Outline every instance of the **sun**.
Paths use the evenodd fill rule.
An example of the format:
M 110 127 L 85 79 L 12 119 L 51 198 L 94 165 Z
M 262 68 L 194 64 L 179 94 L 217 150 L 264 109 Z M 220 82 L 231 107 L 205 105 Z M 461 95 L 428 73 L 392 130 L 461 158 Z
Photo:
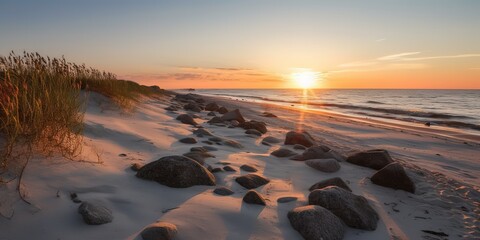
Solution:
M 315 86 L 317 82 L 319 75 L 319 73 L 308 70 L 303 69 L 293 73 L 292 74 L 291 76 L 293 81 L 297 84 L 298 87 L 305 89 L 311 88 Z

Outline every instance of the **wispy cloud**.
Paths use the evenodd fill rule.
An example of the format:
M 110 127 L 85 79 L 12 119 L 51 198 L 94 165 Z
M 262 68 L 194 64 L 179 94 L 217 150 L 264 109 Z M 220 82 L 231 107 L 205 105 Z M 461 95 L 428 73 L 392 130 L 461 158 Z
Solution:
M 403 58 L 400 60 L 409 61 L 419 61 L 424 60 L 443 59 L 450 59 L 461 58 L 465 58 L 480 57 L 480 54 L 472 53 L 474 54 L 466 54 L 452 55 L 434 56 L 421 57 L 407 58 Z
M 386 38 L 381 38 L 374 40 L 377 42 L 381 42 L 386 41 Z
M 415 54 L 420 54 L 420 52 L 403 52 L 405 53 L 401 53 L 390 55 L 385 56 L 377 58 L 377 60 L 383 61 L 388 60 L 397 60 L 401 59 L 406 56 L 417 55 Z

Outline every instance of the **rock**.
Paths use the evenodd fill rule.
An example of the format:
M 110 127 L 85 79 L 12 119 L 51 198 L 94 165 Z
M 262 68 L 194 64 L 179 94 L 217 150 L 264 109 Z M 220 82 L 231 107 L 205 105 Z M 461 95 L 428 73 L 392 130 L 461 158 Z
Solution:
M 207 144 L 211 145 L 214 143 L 210 141 L 203 141 L 201 142 Z
M 312 191 L 316 189 L 321 189 L 330 186 L 336 186 L 344 189 L 348 191 L 352 192 L 352 191 L 346 183 L 339 177 L 333 177 L 335 178 L 330 178 L 316 183 L 309 188 L 309 191 Z
M 223 140 L 223 139 L 219 137 L 213 136 L 214 137 L 209 137 L 211 138 L 207 139 L 213 142 L 222 142 Z
M 346 159 L 347 162 L 358 165 L 378 170 L 384 167 L 393 162 L 393 160 L 390 156 L 388 152 L 385 150 L 379 149 L 375 149 L 357 153 L 350 156 Z
M 249 190 L 245 195 L 243 198 L 243 202 L 250 204 L 266 205 L 265 199 L 257 192 L 254 190 Z
M 213 192 L 218 195 L 225 196 L 232 195 L 234 192 L 230 189 L 226 187 L 219 187 L 215 189 L 214 190 Z
M 236 172 L 236 171 L 233 167 L 226 165 L 228 166 L 223 167 L 223 170 L 229 172 Z
M 176 226 L 173 224 L 166 222 L 157 222 L 155 223 L 150 225 L 145 228 L 140 234 L 143 240 L 171 240 L 175 239 L 176 236 L 178 231 Z
M 141 168 L 144 166 L 143 165 L 139 163 L 135 163 L 133 164 L 132 164 L 130 168 L 132 169 L 130 170 L 137 171 Z
M 185 105 L 184 108 L 186 110 L 187 110 L 195 112 L 200 112 L 202 111 L 201 107 L 198 107 L 200 106 L 194 103 L 189 103 Z
M 329 210 L 334 214 L 345 222 L 349 227 L 372 231 L 376 229 L 379 218 L 377 213 L 375 211 L 369 204 L 366 198 L 354 194 L 342 188 L 334 186 L 324 188 L 312 191 L 309 195 L 309 204 L 321 206 Z
M 305 163 L 308 166 L 320 171 L 329 173 L 336 172 L 340 169 L 340 165 L 337 160 L 333 159 L 312 159 L 305 161 Z
M 212 124 L 223 123 L 223 119 L 222 121 L 221 117 L 214 117 L 208 121 L 207 122 L 207 123 Z
M 241 166 L 240 169 L 241 169 L 248 172 L 257 172 L 258 170 L 254 167 L 250 165 L 245 164 Z
M 208 111 L 212 111 L 210 112 L 216 111 L 220 108 L 216 103 L 212 102 L 213 103 L 209 103 L 205 106 L 205 110 Z
M 238 142 L 233 140 L 224 140 L 223 143 L 227 146 L 235 148 L 240 149 L 244 148 L 244 146 Z
M 300 144 L 306 147 L 310 147 L 314 145 L 315 143 L 315 141 L 312 136 L 308 133 L 304 131 L 298 131 L 300 132 L 292 131 L 291 131 L 286 134 L 286 138 L 284 144 L 287 145 L 291 145 Z
M 234 109 L 236 110 L 230 111 L 224 114 L 221 118 L 224 121 L 230 121 L 235 120 L 241 123 L 245 122 L 245 120 L 241 113 L 239 109 Z
M 82 202 L 78 197 L 77 193 L 70 193 L 70 197 L 73 202 L 76 203 L 80 203 Z
M 139 170 L 136 175 L 137 177 L 148 180 L 152 180 L 167 186 L 177 188 L 184 188 L 196 185 L 207 185 L 211 186 L 215 185 L 215 177 L 204 167 L 195 161 L 187 157 L 181 156 L 166 156 L 168 157 L 163 157 L 146 165 Z
M 263 134 L 255 129 L 249 129 L 244 132 L 249 135 L 261 136 Z
M 215 116 L 213 117 L 218 116 L 214 113 L 216 112 L 210 112 L 206 115 L 209 116 Z
M 215 147 L 209 146 L 204 146 L 202 147 L 208 151 L 217 151 L 219 150 Z
M 200 119 L 200 116 L 196 115 L 197 114 L 188 113 L 192 118 L 197 119 L 195 118 Z
M 227 113 L 228 112 L 228 108 L 227 110 L 226 108 L 222 106 L 223 107 L 220 107 L 217 111 L 218 113 L 223 114 Z
M 122 153 L 118 155 L 121 157 L 126 157 L 128 155 L 126 154 Z
M 223 170 L 221 168 L 217 167 L 215 168 L 213 168 L 209 171 L 212 173 L 220 172 Z
M 236 120 L 232 120 L 231 122 L 230 120 L 230 127 L 236 128 L 235 127 L 239 126 L 240 122 Z
M 277 202 L 280 203 L 286 203 L 290 202 L 295 201 L 299 198 L 296 197 L 281 197 L 277 199 Z
M 240 176 L 235 179 L 236 182 L 245 188 L 249 189 L 253 189 L 261 186 L 266 184 L 270 182 L 270 180 L 259 175 L 251 173 L 246 175 Z
M 308 149 L 306 147 L 300 144 L 296 144 L 292 147 L 295 149 L 299 150 L 303 150 Z
M 190 115 L 186 114 L 181 114 L 177 116 L 176 120 L 177 120 L 185 124 L 189 124 L 195 126 L 198 124 L 195 121 Z
M 274 144 L 282 142 L 281 141 L 281 140 L 277 138 L 270 136 L 266 136 L 268 137 L 263 138 L 262 143 Z
M 262 133 L 263 134 L 267 133 L 267 130 L 266 125 L 264 122 L 254 121 L 256 120 L 251 120 L 251 121 L 240 123 L 239 126 L 240 127 L 246 130 L 250 129 L 254 129 Z
M 268 112 L 263 112 L 261 116 L 265 117 L 276 118 L 277 116 L 275 114 Z
M 113 221 L 113 218 L 112 211 L 100 203 L 94 202 L 89 202 L 85 201 L 78 207 L 78 212 L 82 215 L 84 222 L 90 225 L 99 225 L 109 223 Z
M 169 106 L 163 109 L 165 109 L 165 110 L 173 112 L 178 110 L 179 109 L 173 106 Z
M 290 157 L 295 155 L 297 154 L 289 149 L 285 148 L 281 148 L 279 149 L 278 149 L 272 152 L 271 155 L 281 158 L 282 157 Z
M 208 150 L 206 148 L 202 147 L 192 147 L 191 149 L 190 147 L 190 152 L 208 152 Z
M 187 144 L 193 144 L 197 143 L 197 140 L 196 139 L 191 137 L 186 137 L 188 138 L 183 138 L 179 140 L 179 142 Z
M 288 213 L 288 218 L 293 228 L 300 233 L 305 240 L 342 240 L 345 232 L 345 227 L 341 220 L 325 208 L 318 206 L 309 205 L 295 208 Z
M 386 166 L 378 171 L 371 177 L 371 181 L 375 184 L 386 187 L 403 190 L 408 192 L 415 193 L 415 184 L 406 173 L 403 167 L 398 163 L 394 162 Z
M 215 158 L 215 156 L 207 152 L 203 152 L 195 151 L 193 152 L 189 152 L 182 155 L 189 158 L 190 158 L 194 160 L 200 164 L 202 165 L 205 163 L 205 159 L 208 158 Z
M 343 156 L 326 146 L 312 146 L 305 150 L 300 157 L 295 160 L 303 161 L 311 159 L 335 159 L 338 161 L 343 161 L 345 158 Z
M 193 131 L 193 133 L 198 137 L 209 136 L 213 136 L 213 134 L 211 132 L 204 128 L 200 128 Z

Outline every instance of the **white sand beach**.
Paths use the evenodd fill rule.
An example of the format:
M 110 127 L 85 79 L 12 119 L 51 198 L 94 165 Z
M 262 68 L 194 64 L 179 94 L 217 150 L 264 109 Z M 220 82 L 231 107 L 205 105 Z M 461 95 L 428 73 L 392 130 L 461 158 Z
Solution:
M 207 103 L 214 102 L 230 110 L 239 109 L 245 119 L 265 122 L 268 132 L 260 136 L 245 134 L 245 128 L 229 127 L 230 123 L 209 125 L 209 111 L 193 112 L 182 109 L 171 111 L 164 110 L 173 103 L 171 99 L 147 99 L 131 113 L 123 113 L 101 95 L 91 93 L 86 112 L 82 154 L 75 161 L 56 156 L 50 158 L 36 157 L 31 160 L 24 173 L 22 189 L 31 206 L 20 200 L 15 191 L 15 181 L 1 186 L 0 204 L 0 240 L 33 239 L 142 239 L 140 234 L 145 227 L 158 221 L 175 224 L 178 232 L 175 239 L 302 239 L 302 235 L 292 227 L 287 216 L 292 209 L 309 204 L 310 186 L 322 180 L 339 177 L 345 181 L 353 194 L 365 197 L 379 217 L 375 230 L 365 230 L 344 226 L 344 239 L 354 240 L 413 239 L 480 239 L 480 188 L 479 141 L 474 138 L 448 137 L 431 129 L 398 126 L 333 114 L 307 111 L 265 104 L 251 103 L 223 98 L 204 97 Z M 270 155 L 277 149 L 286 148 L 297 154 L 305 152 L 283 142 L 288 131 L 304 130 L 311 134 L 317 144 L 327 146 L 345 158 L 357 152 L 374 149 L 386 149 L 394 161 L 401 164 L 415 185 L 415 193 L 379 186 L 369 180 L 378 170 L 356 165 L 343 160 L 339 162 L 340 170 L 333 172 L 322 172 L 306 165 L 304 161 L 295 161 Z M 216 186 L 201 185 L 184 188 L 174 188 L 136 177 L 130 165 L 137 163 L 144 165 L 163 157 L 188 153 L 192 147 L 213 146 L 216 151 L 209 151 L 214 157 L 205 158 L 205 165 L 214 168 L 231 166 L 236 172 L 222 171 L 213 173 Z M 255 173 L 270 180 L 269 183 L 254 189 L 265 198 L 266 206 L 245 203 L 242 199 L 248 190 L 237 183 L 236 178 L 250 173 L 239 168 L 245 163 L 257 169 Z M 111 210 L 113 221 L 100 225 L 86 225 L 78 211 L 80 203 L 75 203 L 71 197 L 74 192 L 77 196 L 76 200 L 99 203 Z M 222 141 L 205 143 L 211 136 L 199 137 L 192 132 L 197 127 L 179 122 L 175 117 L 185 113 L 197 114 L 196 122 Z M 232 195 L 224 196 L 213 193 L 214 188 L 224 186 L 234 191 Z M 262 144 L 262 139 L 268 136 L 279 139 L 279 143 Z M 186 137 L 194 137 L 198 143 L 186 144 L 178 141 Z M 283 197 L 296 197 L 294 201 L 282 203 L 276 200 Z M 238 148 L 224 143 L 231 139 L 244 147 Z M 271 112 L 278 117 L 263 117 L 262 112 Z M 173 105 L 184 105 L 174 101 Z

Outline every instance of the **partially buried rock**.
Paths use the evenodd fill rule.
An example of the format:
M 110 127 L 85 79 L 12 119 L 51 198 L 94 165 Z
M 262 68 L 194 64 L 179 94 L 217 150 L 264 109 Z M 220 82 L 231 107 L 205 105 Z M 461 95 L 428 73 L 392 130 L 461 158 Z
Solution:
M 331 186 L 336 186 L 344 189 L 348 191 L 352 192 L 352 191 L 344 181 L 339 177 L 333 177 L 335 178 L 331 178 L 324 180 L 320 181 L 316 183 L 309 188 L 309 191 L 314 191 L 312 190 L 320 189 Z
M 238 177 L 235 180 L 236 182 L 245 188 L 249 189 L 253 189 L 264 185 L 270 182 L 270 180 L 259 175 L 255 174 L 251 173 L 253 174 L 249 174 Z
M 276 118 L 277 116 L 275 114 L 268 112 L 263 112 L 261 116 L 265 117 Z
M 266 205 L 265 199 L 257 192 L 254 190 L 249 190 L 243 198 L 243 200 L 245 203 L 252 204 L 262 205 Z
M 185 156 L 194 160 L 200 164 L 202 165 L 205 163 L 205 159 L 208 158 L 215 158 L 215 156 L 207 152 L 206 152 L 192 151 L 194 152 L 189 152 L 182 155 Z
M 204 167 L 195 161 L 187 157 L 181 156 L 166 156 L 168 157 L 163 157 L 156 161 L 149 163 L 143 167 L 137 172 L 136 176 L 143 179 L 152 180 L 167 186 L 177 188 L 184 188 L 196 185 L 208 185 L 212 186 L 215 185 L 215 177 Z
M 330 173 L 338 171 L 340 169 L 340 165 L 337 160 L 333 159 L 312 159 L 305 161 L 305 163 L 308 166 L 320 171 Z
M 314 145 L 315 144 L 315 140 L 313 138 L 308 132 L 302 131 L 297 132 L 295 131 L 291 131 L 287 133 L 286 136 L 284 144 L 287 145 L 291 145 L 300 144 L 306 147 L 310 147 Z
M 78 207 L 78 212 L 82 215 L 84 222 L 90 225 L 99 225 L 108 223 L 112 222 L 113 218 L 112 211 L 106 207 L 102 204 L 97 202 L 84 202 Z
M 130 170 L 137 171 L 142 167 L 143 167 L 143 165 L 139 163 L 135 163 L 133 164 L 132 164 L 130 168 L 132 169 Z
M 303 150 L 308 149 L 306 147 L 300 144 L 296 144 L 292 147 L 295 149 L 299 150 Z
M 267 133 L 267 130 L 266 125 L 264 122 L 254 121 L 256 120 L 251 120 L 251 121 L 240 123 L 239 126 L 240 127 L 246 130 L 250 129 L 254 129 L 262 133 L 263 134 Z
M 219 108 L 218 104 L 213 102 L 212 103 L 208 103 L 205 107 L 205 110 L 208 111 L 217 111 Z
M 214 117 L 207 122 L 208 123 L 210 124 L 214 124 L 223 123 L 223 119 L 222 121 L 221 117 L 218 117 L 216 116 Z
M 303 152 L 301 156 L 302 161 L 303 160 L 316 159 L 335 159 L 338 161 L 343 161 L 344 157 L 338 153 L 326 146 L 321 145 L 319 146 L 314 146 L 310 147 Z
M 216 116 L 215 112 L 211 111 L 213 112 L 210 112 L 206 115 L 209 116 Z
M 230 189 L 226 187 L 219 187 L 215 189 L 214 190 L 213 192 L 218 195 L 225 196 L 232 195 L 234 192 Z
M 227 146 L 239 149 L 241 149 L 245 147 L 240 143 L 234 140 L 224 140 L 223 143 Z
M 194 103 L 189 103 L 185 105 L 184 108 L 186 110 L 192 111 L 195 112 L 201 112 L 202 110 L 200 106 Z
M 284 157 L 290 157 L 296 155 L 297 155 L 297 154 L 289 149 L 285 148 L 282 148 L 278 149 L 272 152 L 271 155 L 281 158 Z
M 288 218 L 293 228 L 300 233 L 305 240 L 342 240 L 345 232 L 345 227 L 341 220 L 325 208 L 318 206 L 309 205 L 295 208 L 288 213 Z
M 290 202 L 295 201 L 299 198 L 296 197 L 281 197 L 277 199 L 277 202 L 280 203 L 286 203 Z
M 250 165 L 245 164 L 241 166 L 240 169 L 241 169 L 248 172 L 257 172 L 258 170 L 254 167 Z
M 370 150 L 362 152 L 357 153 L 350 156 L 345 160 L 350 163 L 378 170 L 393 162 L 393 160 L 389 154 L 386 150 L 378 149 L 373 149 L 375 150 Z
M 219 114 L 224 114 L 228 112 L 228 108 L 227 110 L 226 108 L 222 106 L 223 107 L 218 108 L 217 112 L 221 113 Z
M 187 144 L 193 144 L 197 143 L 197 140 L 196 139 L 191 137 L 186 137 L 188 138 L 183 138 L 179 140 L 179 142 Z
M 229 172 L 236 172 L 236 171 L 233 167 L 226 165 L 228 166 L 223 167 L 223 170 Z
M 375 184 L 386 187 L 403 190 L 408 192 L 415 193 L 415 184 L 406 173 L 403 167 L 398 163 L 391 163 L 378 171 L 371 177 L 371 181 Z
M 214 147 L 210 146 L 204 146 L 202 147 L 208 151 L 218 151 L 218 149 Z
M 194 125 L 194 126 L 198 124 L 195 121 L 190 115 L 186 114 L 180 114 L 182 115 L 178 115 L 176 119 L 177 120 L 185 124 L 187 124 Z
M 335 186 L 331 186 L 325 188 L 312 191 L 309 195 L 309 204 L 321 206 L 329 210 L 334 214 L 345 222 L 349 227 L 372 231 L 376 229 L 379 218 L 377 213 L 375 211 L 369 204 L 366 198 L 352 194 L 351 192 Z
M 209 171 L 212 173 L 220 172 L 223 170 L 221 168 L 217 167 L 215 168 L 213 168 Z
M 199 128 L 193 131 L 193 132 L 197 137 L 212 136 L 214 135 L 211 132 L 204 128 Z
M 263 135 L 262 134 L 262 133 L 255 129 L 249 129 L 245 131 L 245 134 L 259 136 Z
M 202 147 L 192 147 L 191 149 L 190 147 L 190 152 L 208 152 L 208 150 L 206 148 Z
M 264 138 L 263 137 L 262 144 L 266 143 L 271 144 L 273 144 L 280 143 L 281 141 L 280 139 L 270 136 L 268 136 Z
M 166 222 L 157 222 L 146 227 L 141 233 L 141 235 L 142 239 L 147 240 L 173 240 L 177 234 L 178 231 L 176 226 L 170 223 Z
M 230 121 L 235 120 L 241 123 L 245 122 L 245 120 L 241 113 L 239 109 L 236 109 L 234 110 L 226 113 L 220 118 L 224 121 Z

